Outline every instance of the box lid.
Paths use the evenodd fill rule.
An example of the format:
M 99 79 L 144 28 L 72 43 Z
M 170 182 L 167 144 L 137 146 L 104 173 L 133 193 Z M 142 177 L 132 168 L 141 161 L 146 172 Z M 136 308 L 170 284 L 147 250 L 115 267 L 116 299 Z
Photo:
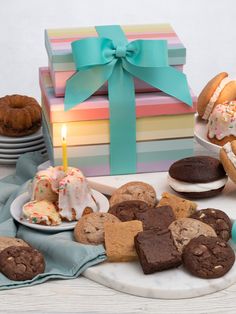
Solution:
M 70 71 L 75 70 L 71 48 L 71 43 L 76 40 L 88 37 L 98 37 L 95 27 L 82 27 L 78 28 L 45 29 L 45 43 L 50 63 L 52 63 L 53 70 L 58 71 Z M 156 39 L 167 40 L 168 44 L 168 49 L 169 65 L 181 65 L 186 63 L 186 49 L 175 32 L 170 24 L 149 24 L 147 25 L 131 25 L 121 26 L 129 41 L 140 39 Z

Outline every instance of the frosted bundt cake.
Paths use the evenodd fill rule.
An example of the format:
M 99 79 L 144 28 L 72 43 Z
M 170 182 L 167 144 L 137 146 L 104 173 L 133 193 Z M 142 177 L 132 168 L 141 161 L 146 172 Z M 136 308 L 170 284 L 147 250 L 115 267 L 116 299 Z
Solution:
M 208 125 L 208 139 L 213 143 L 222 146 L 228 142 L 230 142 L 236 139 L 236 101 L 230 101 L 232 102 L 222 104 L 218 104 L 214 109 L 209 118 Z
M 41 107 L 35 99 L 31 97 L 19 95 L 10 95 L 0 98 L 0 134 L 6 136 L 15 137 L 19 137 L 29 135 L 34 133 L 40 128 L 42 120 Z
M 83 212 L 89 208 L 94 212 L 98 210 L 97 205 L 89 187 L 86 179 L 80 170 L 76 168 L 69 167 L 66 173 L 64 171 L 62 166 L 55 167 L 49 167 L 48 169 L 40 171 L 37 173 L 33 181 L 32 188 L 32 200 L 38 201 L 45 200 L 56 203 L 57 204 L 60 216 L 64 220 L 71 221 L 78 220 L 82 216 Z

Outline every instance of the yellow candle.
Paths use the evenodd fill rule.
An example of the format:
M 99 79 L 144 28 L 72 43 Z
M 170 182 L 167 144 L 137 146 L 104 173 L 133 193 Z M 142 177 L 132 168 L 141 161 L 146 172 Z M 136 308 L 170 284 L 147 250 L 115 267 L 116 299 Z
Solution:
M 67 150 L 66 135 L 67 137 L 67 128 L 65 124 L 63 124 L 61 130 L 62 146 L 62 152 L 63 168 L 66 173 L 68 167 Z

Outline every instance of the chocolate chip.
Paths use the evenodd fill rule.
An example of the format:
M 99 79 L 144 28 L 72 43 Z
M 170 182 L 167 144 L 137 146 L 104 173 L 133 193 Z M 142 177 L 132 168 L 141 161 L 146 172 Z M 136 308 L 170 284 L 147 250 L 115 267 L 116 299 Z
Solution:
M 230 235 L 228 231 L 224 230 L 220 232 L 220 235 L 223 240 L 228 241 L 228 240 L 230 237 Z
M 223 268 L 223 266 L 221 265 L 217 265 L 213 268 L 216 270 L 222 270 Z
M 222 242 L 217 242 L 218 245 L 222 247 L 226 247 L 227 246 L 226 243 Z M 223 230 L 222 234 L 224 232 Z M 228 233 L 228 232 L 227 231 L 227 233 Z
M 193 253 L 195 256 L 200 256 L 207 251 L 207 247 L 203 245 L 199 245 L 198 247 L 194 248 Z

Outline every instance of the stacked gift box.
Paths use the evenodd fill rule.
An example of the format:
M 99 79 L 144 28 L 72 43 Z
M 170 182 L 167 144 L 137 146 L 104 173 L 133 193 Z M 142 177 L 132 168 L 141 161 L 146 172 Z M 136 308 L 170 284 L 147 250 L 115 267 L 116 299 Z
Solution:
M 61 128 L 64 123 L 67 127 L 67 144 L 68 162 L 70 166 L 79 167 L 86 176 L 91 176 L 117 174 L 111 169 L 111 146 L 110 125 L 111 119 L 109 98 L 107 94 L 107 82 L 97 89 L 92 96 L 79 103 L 75 103 L 69 110 L 65 110 L 65 95 L 67 82 L 78 73 L 72 53 L 71 43 L 86 38 L 99 37 L 94 26 L 89 28 L 63 29 L 56 29 L 46 30 L 45 35 L 46 47 L 49 59 L 49 67 L 40 69 L 40 86 L 42 94 L 42 105 L 44 116 L 44 134 L 50 159 L 54 165 L 62 165 Z M 164 92 L 162 88 L 158 89 L 138 78 L 134 78 L 136 115 L 136 143 L 135 170 L 128 171 L 124 164 L 124 172 L 123 170 L 124 158 L 120 160 L 119 173 L 150 172 L 163 171 L 167 170 L 171 163 L 178 159 L 193 155 L 194 114 L 196 103 L 196 98 L 190 89 L 189 95 L 192 101 L 191 105 Z M 121 27 L 129 42 L 135 41 L 140 39 L 166 41 L 168 49 L 168 64 L 178 72 L 182 72 L 186 59 L 186 50 L 176 34 L 169 24 L 154 25 L 126 26 Z M 122 134 L 123 121 L 120 121 L 120 130 Z M 76 86 L 79 90 L 82 86 Z M 119 163 L 118 158 L 115 163 Z

